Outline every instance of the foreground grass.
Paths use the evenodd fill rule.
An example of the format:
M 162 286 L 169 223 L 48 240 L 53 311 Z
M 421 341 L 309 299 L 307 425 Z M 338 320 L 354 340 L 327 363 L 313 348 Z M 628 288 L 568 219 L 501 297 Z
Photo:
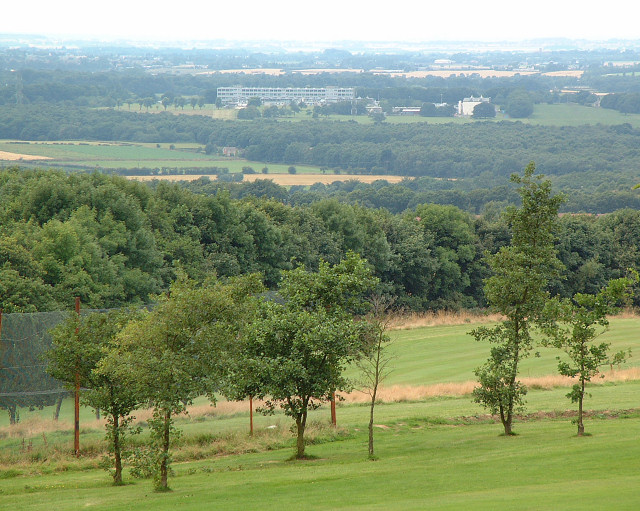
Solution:
M 71 401 L 63 403 L 62 429 L 55 432 L 45 420 L 52 409 L 23 411 L 19 426 L 0 428 L 0 509 L 38 510 L 42 509 L 71 510 L 86 508 L 115 510 L 124 509 L 281 509 L 294 506 L 303 509 L 581 509 L 636 509 L 640 507 L 639 485 L 640 380 L 621 382 L 605 380 L 589 389 L 593 395 L 586 400 L 588 437 L 578 438 L 571 420 L 576 411 L 566 396 L 567 386 L 532 386 L 527 397 L 527 415 L 515 419 L 516 438 L 502 438 L 500 422 L 471 401 L 469 394 L 414 399 L 395 396 L 376 407 L 376 461 L 368 461 L 366 446 L 367 405 L 345 402 L 338 405 L 338 430 L 328 427 L 329 410 L 326 405 L 311 414 L 308 453 L 317 458 L 302 462 L 289 461 L 295 442 L 289 430 L 292 422 L 281 414 L 255 417 L 256 436 L 249 438 L 247 404 L 221 403 L 218 409 L 211 408 L 204 399 L 198 400 L 190 417 L 178 421 L 183 434 L 174 449 L 175 475 L 169 482 L 174 492 L 156 495 L 149 480 L 134 480 L 126 473 L 127 487 L 112 488 L 108 474 L 98 467 L 104 448 L 102 424 L 92 418 L 89 410 L 83 409 L 81 445 L 84 455 L 79 461 L 72 457 Z M 443 325 L 393 330 L 394 369 L 388 385 L 420 385 L 470 380 L 469 370 L 484 361 L 488 348 L 467 335 L 477 319 L 464 317 L 462 325 Z M 640 349 L 637 330 L 640 319 L 613 318 L 611 330 L 602 339 L 612 343 L 614 349 Z M 555 351 L 528 360 L 523 375 L 545 375 L 555 371 Z M 146 433 L 135 442 L 143 443 Z
M 1 481 L 2 502 L 6 509 L 38 510 L 54 508 L 61 511 L 84 508 L 118 510 L 133 509 L 252 509 L 285 509 L 291 507 L 306 509 L 497 509 L 638 509 L 640 473 L 635 469 L 640 452 L 640 419 L 600 420 L 593 424 L 593 436 L 578 438 L 566 429 L 566 421 L 539 421 L 520 424 L 517 429 L 519 436 L 512 438 L 500 437 L 495 424 L 439 425 L 417 418 L 391 422 L 376 431 L 378 462 L 366 458 L 366 438 L 363 430 L 344 440 L 311 446 L 307 449 L 318 459 L 300 462 L 287 461 L 291 448 L 174 465 L 176 475 L 171 481 L 173 493 L 155 494 L 148 480 L 115 488 L 110 486 L 105 473 L 97 470 L 48 474 L 37 477 L 7 476 Z

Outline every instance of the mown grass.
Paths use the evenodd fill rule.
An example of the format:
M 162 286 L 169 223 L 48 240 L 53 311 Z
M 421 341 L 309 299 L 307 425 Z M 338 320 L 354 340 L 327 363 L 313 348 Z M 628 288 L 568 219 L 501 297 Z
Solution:
M 60 511 L 84 508 L 118 510 L 133 509 L 265 509 L 425 509 L 636 509 L 639 503 L 640 473 L 636 470 L 640 447 L 637 437 L 640 432 L 640 419 L 598 420 L 591 437 L 578 438 L 569 431 L 563 421 L 547 420 L 523 423 L 518 426 L 518 437 L 499 437 L 494 424 L 438 424 L 420 417 L 409 417 L 376 429 L 377 461 L 367 460 L 365 432 L 360 430 L 351 437 L 308 447 L 316 459 L 299 462 L 287 461 L 289 450 L 275 450 L 175 464 L 175 477 L 171 479 L 172 493 L 153 493 L 149 481 L 138 481 L 123 487 L 111 487 L 104 474 L 97 470 L 63 471 L 32 477 L 13 474 L 2 480 L 2 500 L 7 509 L 36 510 L 49 509 L 55 502 L 55 509 Z
M 616 125 L 625 123 L 629 123 L 634 127 L 640 127 L 640 114 L 624 114 L 611 109 L 599 108 L 584 106 L 572 103 L 566 104 L 538 104 L 534 106 L 534 112 L 532 116 L 528 118 L 519 120 L 526 123 L 547 125 L 552 126 L 579 126 L 587 124 L 592 125 L 598 124 L 609 125 Z
M 472 401 L 468 394 L 387 400 L 376 407 L 376 462 L 367 459 L 366 434 L 368 411 L 366 404 L 338 402 L 338 430 L 330 428 L 328 405 L 311 413 L 308 452 L 316 459 L 300 462 L 288 461 L 294 448 L 290 420 L 279 412 L 274 416 L 255 415 L 255 437 L 248 437 L 248 405 L 221 403 L 218 409 L 211 408 L 203 398 L 197 401 L 190 416 L 179 420 L 183 435 L 175 444 L 175 476 L 170 481 L 173 493 L 154 494 L 150 480 L 134 480 L 126 473 L 127 486 L 112 488 L 108 474 L 98 467 L 104 448 L 102 425 L 84 408 L 82 413 L 81 460 L 71 457 L 71 401 L 63 403 L 62 429 L 55 431 L 47 420 L 52 409 L 23 413 L 21 425 L 0 427 L 0 498 L 3 507 L 30 510 L 51 508 L 62 511 L 87 507 L 98 509 L 246 509 L 256 507 L 263 509 L 435 509 L 637 509 L 640 504 L 638 464 L 640 423 L 640 380 L 610 383 L 607 379 L 591 388 L 592 396 L 585 400 L 587 437 L 578 438 L 572 420 L 575 408 L 566 397 L 567 386 L 531 386 L 527 399 L 527 415 L 516 418 L 514 438 L 501 437 L 502 425 Z M 472 378 L 468 371 L 486 359 L 488 347 L 472 340 L 466 333 L 476 324 L 474 318 L 462 318 L 463 324 L 392 330 L 395 371 L 386 383 L 404 385 L 465 381 Z M 638 348 L 637 330 L 640 318 L 624 317 L 612 319 L 611 330 L 602 338 L 617 348 Z M 554 352 L 527 361 L 525 372 L 543 376 L 555 371 Z M 134 439 L 141 445 L 145 436 Z

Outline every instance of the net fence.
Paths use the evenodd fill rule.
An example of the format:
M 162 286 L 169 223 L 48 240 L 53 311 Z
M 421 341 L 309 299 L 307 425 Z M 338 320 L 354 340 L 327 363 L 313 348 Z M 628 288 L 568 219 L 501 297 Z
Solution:
M 19 408 L 25 407 L 31 409 L 53 405 L 61 397 L 68 394 L 62 383 L 49 376 L 46 371 L 47 364 L 44 358 L 45 352 L 51 347 L 52 341 L 49 331 L 68 317 L 72 313 L 65 311 L 1 314 L 0 325 L 0 409 L 8 411 L 12 423 L 16 420 Z

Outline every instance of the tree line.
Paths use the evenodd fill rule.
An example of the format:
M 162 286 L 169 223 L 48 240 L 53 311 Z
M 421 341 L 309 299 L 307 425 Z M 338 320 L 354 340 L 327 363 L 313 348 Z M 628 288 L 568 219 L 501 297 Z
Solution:
M 86 403 L 105 412 L 108 418 L 107 431 L 115 484 L 121 484 L 125 438 L 132 433 L 132 412 L 141 407 L 154 409 L 150 420 L 152 467 L 156 490 L 167 491 L 172 448 L 176 435 L 175 420 L 197 396 L 206 395 L 215 403 L 216 393 L 235 399 L 253 397 L 265 400 L 265 412 L 281 407 L 294 421 L 297 439 L 295 458 L 305 458 L 305 432 L 308 413 L 330 398 L 333 392 L 350 389 L 350 383 L 342 374 L 347 365 L 371 352 L 374 331 L 362 315 L 366 310 L 365 296 L 375 288 L 375 279 L 365 261 L 353 252 L 336 265 L 322 263 L 316 272 L 309 272 L 303 267 L 285 272 L 278 288 L 278 300 L 264 295 L 260 274 L 251 274 L 225 281 L 210 278 L 199 285 L 182 275 L 174 282 L 168 295 L 160 299 L 154 310 L 120 310 L 81 317 L 74 315 L 53 330 L 53 345 L 47 354 L 49 374 L 70 385 L 83 385 Z
M 92 140 L 166 143 L 193 142 L 201 144 L 208 153 L 215 153 L 220 147 L 232 146 L 240 149 L 244 157 L 252 161 L 293 165 L 305 164 L 342 172 L 443 178 L 459 180 L 462 189 L 466 179 L 477 178 L 506 181 L 512 170 L 523 167 L 531 160 L 536 161 L 540 171 L 554 179 L 560 190 L 569 185 L 583 193 L 603 184 L 610 190 L 617 189 L 634 179 L 640 156 L 631 149 L 637 145 L 640 131 L 626 124 L 611 126 L 552 127 L 529 125 L 517 122 L 481 122 L 459 125 L 454 124 L 432 125 L 427 123 L 362 125 L 357 123 L 319 120 L 291 121 L 264 119 L 248 122 L 228 122 L 201 116 L 177 116 L 164 112 L 153 114 L 110 110 L 100 111 L 72 107 L 27 105 L 6 107 L 0 110 L 0 138 L 19 140 Z
M 398 213 L 324 198 L 294 205 L 273 197 L 246 196 L 234 199 L 224 188 L 211 194 L 195 193 L 176 184 L 158 182 L 150 186 L 119 177 L 100 174 L 67 174 L 60 172 L 13 168 L 0 171 L 0 305 L 6 313 L 68 309 L 77 295 L 88 308 L 107 308 L 146 303 L 155 295 L 166 291 L 180 270 L 199 283 L 212 273 L 224 278 L 260 271 L 268 288 L 276 288 L 283 272 L 301 266 L 315 271 L 323 260 L 336 265 L 350 250 L 363 256 L 371 267 L 381 293 L 396 296 L 398 306 L 419 310 L 485 306 L 482 282 L 489 272 L 482 255 L 498 251 L 510 238 L 510 229 L 501 217 L 499 204 L 478 217 L 451 205 L 420 203 Z M 565 272 L 550 283 L 556 294 L 567 297 L 579 292 L 591 292 L 611 279 L 623 276 L 626 268 L 640 268 L 640 211 L 627 209 L 602 216 L 566 214 L 560 218 L 556 244 Z

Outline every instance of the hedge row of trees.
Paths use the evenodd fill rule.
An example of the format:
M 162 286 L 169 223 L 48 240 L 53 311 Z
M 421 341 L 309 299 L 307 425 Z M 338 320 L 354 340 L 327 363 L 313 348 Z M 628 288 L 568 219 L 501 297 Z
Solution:
M 464 76 L 412 78 L 394 77 L 371 73 L 322 73 L 315 75 L 289 73 L 283 76 L 250 74 L 237 74 L 195 75 L 167 73 L 150 73 L 139 70 L 90 72 L 30 69 L 28 65 L 16 63 L 0 70 L 0 79 L 4 85 L 0 90 L 0 104 L 16 104 L 19 94 L 21 103 L 71 103 L 79 106 L 108 107 L 118 106 L 141 99 L 153 98 L 154 102 L 164 97 L 202 97 L 205 103 L 215 104 L 218 87 L 240 85 L 247 87 L 324 87 L 329 86 L 356 87 L 358 97 L 370 97 L 380 100 L 387 109 L 396 106 L 419 106 L 424 102 L 455 104 L 464 97 L 484 95 L 490 97 L 506 96 L 511 90 L 522 88 L 536 95 L 537 100 L 553 101 L 554 97 L 548 91 L 575 85 L 577 80 L 571 77 L 520 76 L 504 78 L 481 78 L 477 76 Z M 247 65 L 244 61 L 239 67 Z
M 366 262 L 351 252 L 337 265 L 321 264 L 317 272 L 308 272 L 302 267 L 283 273 L 277 299 L 260 295 L 263 290 L 260 276 L 254 273 L 223 282 L 212 278 L 199 285 L 183 276 L 172 285 L 169 297 L 163 297 L 152 311 L 118 311 L 81 317 L 73 316 L 53 331 L 53 347 L 48 353 L 50 374 L 72 386 L 78 383 L 88 390 L 84 393 L 86 403 L 105 412 L 108 418 L 107 435 L 113 460 L 114 484 L 121 484 L 125 436 L 131 433 L 132 414 L 136 408 L 153 408 L 153 418 L 149 421 L 155 485 L 158 490 L 167 490 L 173 440 L 176 435 L 175 420 L 197 396 L 207 395 L 215 402 L 216 392 L 236 400 L 251 397 L 266 399 L 266 412 L 279 405 L 295 422 L 297 440 L 296 458 L 305 458 L 304 437 L 308 413 L 330 398 L 333 392 L 351 389 L 342 372 L 349 363 L 369 353 L 375 341 L 374 332 L 369 322 L 357 319 L 365 310 L 365 295 L 373 291 L 376 283 Z
M 263 273 L 267 287 L 276 287 L 282 272 L 302 265 L 315 271 L 323 260 L 336 265 L 350 249 L 366 258 L 379 282 L 378 291 L 398 297 L 398 305 L 417 310 L 484 306 L 485 302 L 481 284 L 488 271 L 481 255 L 486 251 L 494 253 L 509 240 L 510 230 L 496 211 L 477 218 L 451 205 L 419 204 L 399 214 L 328 199 L 297 205 L 251 196 L 233 200 L 223 189 L 212 195 L 195 194 L 175 184 L 159 183 L 153 187 L 114 176 L 95 174 L 74 174 L 13 168 L 0 172 L 0 305 L 6 312 L 68 309 L 77 295 L 88 308 L 101 308 L 148 302 L 152 295 L 166 291 L 180 269 L 198 282 L 214 273 L 223 278 L 254 272 Z M 640 211 L 622 210 L 603 216 L 562 216 L 557 244 L 567 279 L 551 282 L 560 296 L 597 289 L 610 279 L 621 277 L 627 267 L 640 268 Z
M 402 213 L 424 203 L 451 205 L 475 215 L 481 214 L 491 216 L 507 205 L 517 203 L 518 197 L 513 187 L 498 179 L 488 181 L 480 178 L 465 180 L 464 184 L 457 180 L 442 180 L 426 177 L 404 180 L 398 183 L 390 183 L 383 178 L 373 183 L 365 183 L 354 180 L 339 181 L 329 184 L 317 183 L 309 187 L 301 186 L 282 187 L 267 179 L 233 184 L 221 184 L 219 175 L 217 181 L 211 181 L 207 176 L 183 185 L 196 193 L 214 194 L 221 190 L 227 190 L 231 197 L 239 199 L 249 196 L 273 198 L 290 205 L 304 205 L 330 198 L 346 203 L 363 205 L 368 208 L 386 209 L 393 213 Z M 604 177 L 595 173 L 584 173 L 580 182 L 571 182 L 570 176 L 556 177 L 552 182 L 561 184 L 568 195 L 566 200 L 561 206 L 561 213 L 581 213 L 596 214 L 609 213 L 625 208 L 640 209 L 640 194 L 632 188 L 636 179 L 632 175 L 620 177 L 618 182 L 603 182 Z M 597 187 L 597 191 L 590 192 L 579 187 Z
M 613 109 L 625 114 L 630 113 L 640 113 L 640 92 L 630 92 L 626 93 L 609 94 L 601 98 L 600 105 L 603 108 Z

